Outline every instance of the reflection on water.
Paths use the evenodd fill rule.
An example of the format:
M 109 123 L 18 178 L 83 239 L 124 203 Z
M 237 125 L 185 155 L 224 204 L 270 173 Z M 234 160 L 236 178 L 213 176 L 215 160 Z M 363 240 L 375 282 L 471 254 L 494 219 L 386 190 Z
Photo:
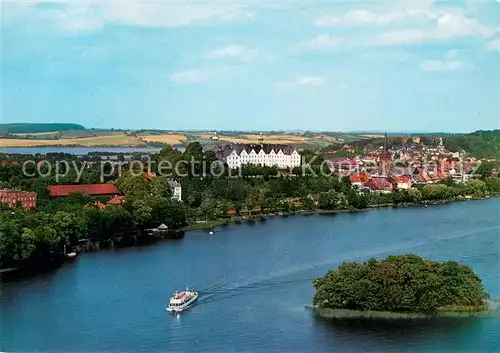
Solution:
M 460 336 L 462 331 L 466 331 L 478 324 L 481 318 L 473 317 L 447 318 L 419 319 L 393 319 L 387 320 L 381 319 L 359 320 L 361 319 L 338 320 L 331 320 L 322 318 L 314 315 L 316 324 L 321 327 L 333 337 L 343 336 L 346 339 L 354 339 L 357 337 L 363 337 L 371 342 L 375 345 L 383 345 L 389 342 L 395 346 L 404 346 L 414 344 L 418 342 L 437 340 L 444 340 L 453 336 Z

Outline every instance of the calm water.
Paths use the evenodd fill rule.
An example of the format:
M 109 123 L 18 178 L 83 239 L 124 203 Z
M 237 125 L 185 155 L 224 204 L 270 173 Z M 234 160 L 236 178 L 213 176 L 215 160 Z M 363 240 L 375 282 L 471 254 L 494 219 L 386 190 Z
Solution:
M 50 274 L 3 285 L 0 289 L 0 351 L 31 351 L 184 352 L 204 351 L 209 352 L 243 351 L 262 352 L 342 352 L 351 351 L 400 352 L 404 351 L 427 352 L 465 351 L 486 352 L 500 351 L 500 317 L 455 319 L 437 322 L 379 324 L 333 324 L 315 318 L 303 306 L 309 304 L 314 293 L 311 280 L 346 260 L 365 260 L 370 257 L 412 252 L 437 260 L 454 259 L 470 265 L 483 278 L 486 289 L 492 296 L 500 297 L 500 198 L 423 208 L 403 209 L 385 209 L 360 213 L 323 216 L 301 216 L 272 219 L 262 223 L 235 225 L 221 229 L 211 236 L 202 232 L 189 233 L 180 241 L 165 242 L 149 247 L 84 254 L 76 262 Z M 164 308 L 172 291 L 187 285 L 202 291 L 199 303 L 178 317 L 168 315 Z

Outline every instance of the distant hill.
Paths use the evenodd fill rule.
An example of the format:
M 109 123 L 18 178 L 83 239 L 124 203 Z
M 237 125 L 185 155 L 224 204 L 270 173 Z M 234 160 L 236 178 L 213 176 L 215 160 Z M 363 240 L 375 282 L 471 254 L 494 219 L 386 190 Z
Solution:
M 456 151 L 465 150 L 471 155 L 478 158 L 486 158 L 491 157 L 500 158 L 500 130 L 480 130 L 466 134 L 459 134 L 447 136 L 443 140 L 445 147 L 451 151 Z
M 82 125 L 69 123 L 13 123 L 11 124 L 0 124 L 0 134 L 10 134 L 25 133 L 29 134 L 59 131 L 80 130 L 86 130 Z

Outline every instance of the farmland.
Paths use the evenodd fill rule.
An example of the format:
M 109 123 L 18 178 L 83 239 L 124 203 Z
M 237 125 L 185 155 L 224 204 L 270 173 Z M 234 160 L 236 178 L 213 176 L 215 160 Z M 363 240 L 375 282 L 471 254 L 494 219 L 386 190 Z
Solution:
M 173 133 L 175 134 L 167 134 L 143 135 L 139 135 L 140 138 L 144 141 L 148 143 L 162 143 L 172 145 L 180 145 L 187 140 L 186 136 L 183 134 L 177 134 Z
M 4 138 L 0 140 L 0 147 L 24 147 L 47 146 L 72 146 L 93 147 L 104 146 L 109 147 L 113 146 L 120 147 L 129 146 L 138 147 L 147 145 L 145 142 L 135 137 L 129 136 L 122 132 L 114 132 L 106 135 L 80 138 L 63 138 L 55 140 L 53 139 L 45 139 L 39 138 L 35 139 L 9 138 Z
M 171 145 L 175 147 L 185 147 L 189 142 L 198 141 L 204 146 L 216 142 L 222 144 L 247 143 L 290 144 L 300 149 L 309 148 L 322 148 L 335 143 L 340 144 L 360 138 L 346 134 L 316 133 L 299 134 L 274 132 L 260 134 L 248 132 L 231 132 L 226 131 L 217 134 L 207 131 L 183 131 L 143 130 L 136 131 L 128 130 L 114 130 L 78 129 L 73 130 L 25 132 L 21 131 L 12 132 L 0 138 L 0 147 L 28 147 L 53 146 L 96 147 L 139 147 Z

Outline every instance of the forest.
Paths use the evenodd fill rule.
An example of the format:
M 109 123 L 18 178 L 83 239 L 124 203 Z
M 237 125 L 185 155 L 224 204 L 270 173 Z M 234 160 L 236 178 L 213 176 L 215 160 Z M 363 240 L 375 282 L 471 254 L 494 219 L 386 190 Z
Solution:
M 454 135 L 444 138 L 444 144 L 446 148 L 452 151 L 458 151 L 465 150 L 472 156 L 479 158 L 496 158 L 500 159 L 500 130 L 494 130 L 484 131 L 480 130 L 473 132 L 474 133 Z

